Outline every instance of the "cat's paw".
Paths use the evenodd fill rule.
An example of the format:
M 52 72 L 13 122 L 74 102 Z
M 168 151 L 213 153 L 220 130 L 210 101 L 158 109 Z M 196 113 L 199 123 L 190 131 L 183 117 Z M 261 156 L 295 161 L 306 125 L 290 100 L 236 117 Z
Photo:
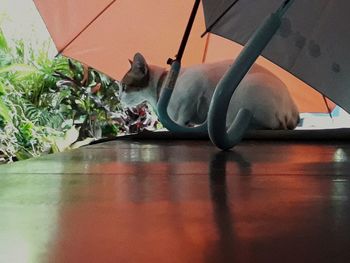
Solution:
M 300 120 L 299 115 L 299 113 L 295 111 L 295 112 L 284 114 L 283 115 L 281 114 L 277 116 L 278 124 L 278 128 L 276 129 L 288 130 L 292 130 L 296 128 Z

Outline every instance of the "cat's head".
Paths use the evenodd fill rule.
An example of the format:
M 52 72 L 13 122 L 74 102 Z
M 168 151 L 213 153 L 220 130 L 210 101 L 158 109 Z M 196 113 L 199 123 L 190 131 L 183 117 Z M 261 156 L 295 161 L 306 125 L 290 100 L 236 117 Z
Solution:
M 140 104 L 150 99 L 149 94 L 150 70 L 144 57 L 139 52 L 134 55 L 133 61 L 129 60 L 131 66 L 128 72 L 125 74 L 120 83 L 120 99 L 121 103 L 125 106 L 132 107 Z

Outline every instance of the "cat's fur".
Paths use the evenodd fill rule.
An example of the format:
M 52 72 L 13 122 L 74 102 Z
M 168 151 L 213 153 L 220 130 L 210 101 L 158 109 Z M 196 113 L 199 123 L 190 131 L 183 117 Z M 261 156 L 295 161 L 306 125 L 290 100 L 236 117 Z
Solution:
M 267 70 L 260 66 L 255 64 L 244 78 L 233 94 L 228 111 L 227 119 L 227 123 L 230 124 L 240 108 L 244 108 L 250 110 L 253 115 L 253 122 L 251 127 L 269 129 L 294 129 L 298 123 L 299 117 L 299 112 L 284 83 L 277 77 Z M 217 84 L 232 62 L 227 60 L 215 63 L 198 65 L 183 69 L 180 73 L 173 93 L 169 104 L 168 111 L 169 115 L 173 120 L 182 125 L 193 124 L 200 124 L 206 120 L 210 102 L 214 90 Z M 155 109 L 162 84 L 167 72 L 164 68 L 153 65 L 148 65 L 141 53 L 136 53 L 132 62 L 130 70 L 126 73 L 121 82 L 120 98 L 122 103 L 127 106 L 134 106 L 145 101 L 149 102 Z

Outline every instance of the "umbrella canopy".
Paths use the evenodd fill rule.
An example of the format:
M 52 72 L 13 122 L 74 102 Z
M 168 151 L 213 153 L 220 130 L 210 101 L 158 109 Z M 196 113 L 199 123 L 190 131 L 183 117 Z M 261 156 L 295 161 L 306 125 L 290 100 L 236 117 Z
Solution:
M 165 65 L 167 58 L 176 54 L 185 27 L 193 5 L 193 1 L 183 0 L 141 0 L 135 1 L 117 0 L 34 0 L 37 7 L 46 24 L 59 52 L 67 56 L 78 60 L 107 74 L 116 79 L 120 79 L 129 68 L 128 59 L 133 57 L 134 53 L 141 52 L 151 64 Z M 206 28 L 204 21 L 210 24 L 210 19 L 221 11 L 229 1 L 221 1 L 219 6 L 217 1 L 203 1 L 204 13 L 200 9 L 183 59 L 183 66 L 226 59 L 231 59 L 239 53 L 241 46 L 214 35 L 203 38 L 198 37 Z M 276 73 L 287 85 L 301 112 L 326 112 L 327 108 L 321 95 L 304 83 L 272 63 L 261 58 L 258 63 Z M 249 2 L 251 7 L 257 3 L 245 0 L 244 2 Z M 242 26 L 238 32 L 242 32 L 246 29 Z M 236 41 L 243 44 L 239 37 Z M 267 3 L 266 8 L 271 7 Z M 260 1 L 265 3 L 270 1 Z M 237 10 L 235 6 L 233 10 Z
M 283 18 L 281 26 L 263 52 L 262 55 L 310 85 L 350 112 L 350 35 L 348 31 L 350 2 L 346 0 L 294 0 Z M 203 0 L 204 11 L 207 27 L 211 27 L 218 17 L 226 11 L 234 1 L 235 5 L 211 28 L 211 32 L 232 40 L 243 45 L 247 43 L 248 39 L 269 14 L 273 13 L 280 6 L 283 1 L 279 0 L 260 1 L 248 0 L 240 1 L 224 0 L 220 1 L 214 0 Z

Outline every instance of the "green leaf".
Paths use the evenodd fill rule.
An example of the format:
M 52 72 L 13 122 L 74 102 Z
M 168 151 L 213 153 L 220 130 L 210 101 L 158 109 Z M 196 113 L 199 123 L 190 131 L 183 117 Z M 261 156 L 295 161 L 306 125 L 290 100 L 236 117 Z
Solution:
M 27 150 L 23 148 L 23 149 L 18 150 L 15 155 L 16 155 L 17 159 L 20 160 L 25 160 L 33 157 L 33 154 L 31 153 Z
M 75 142 L 76 142 L 79 136 L 79 129 L 78 129 L 73 126 L 66 132 L 63 138 L 62 137 L 56 138 L 55 143 L 56 148 L 57 146 L 57 151 L 61 152 L 65 150 L 70 149 L 70 146 Z
M 11 118 L 9 110 L 0 97 L 0 117 L 2 117 L 7 123 L 11 122 Z
M 88 145 L 92 142 L 95 141 L 95 138 L 87 137 L 89 138 L 84 139 L 84 140 L 73 143 L 70 148 L 72 149 L 76 149 L 86 145 Z
M 0 49 L 7 50 L 9 49 L 8 44 L 4 35 L 1 29 L 0 30 Z
M 1 80 L 0 83 L 0 96 L 4 95 L 5 93 L 5 88 L 2 84 Z

